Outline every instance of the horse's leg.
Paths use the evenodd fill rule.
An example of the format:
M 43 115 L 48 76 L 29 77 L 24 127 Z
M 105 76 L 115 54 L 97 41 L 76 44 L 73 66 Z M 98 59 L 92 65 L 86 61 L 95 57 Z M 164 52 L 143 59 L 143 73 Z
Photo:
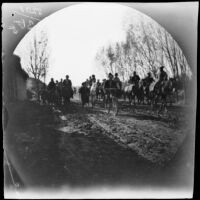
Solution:
M 110 113 L 110 99 L 107 97 L 106 96 L 105 103 L 105 108 L 107 109 L 107 113 Z
M 152 105 L 153 110 L 157 108 L 157 94 L 154 94 L 152 102 L 153 102 Z
M 136 98 L 135 93 L 133 97 L 134 101 L 134 105 L 136 105 Z
M 144 105 L 144 94 L 141 94 L 141 104 Z
M 91 95 L 91 99 L 92 109 L 94 108 L 95 104 L 95 96 L 93 95 Z
M 178 92 L 178 90 L 176 90 L 176 97 L 177 103 L 179 101 Z
M 167 113 L 167 96 L 164 96 L 163 101 L 163 107 L 164 113 Z
M 142 104 L 145 105 L 145 100 L 143 95 L 142 98 Z
M 141 94 L 140 93 L 136 95 L 137 99 L 137 102 L 139 106 L 141 103 Z
M 93 99 L 92 95 L 90 95 L 91 105 L 92 109 L 93 107 Z
M 129 101 L 130 105 L 131 105 L 133 98 L 132 99 L 132 94 L 129 94 Z
M 173 100 L 173 94 L 171 94 L 170 97 L 170 106 L 172 106 Z
M 107 104 L 106 100 L 106 96 L 104 96 L 103 101 L 104 108 L 106 109 Z
M 137 104 L 140 105 L 141 101 L 141 99 L 140 94 L 136 94 L 137 100 Z

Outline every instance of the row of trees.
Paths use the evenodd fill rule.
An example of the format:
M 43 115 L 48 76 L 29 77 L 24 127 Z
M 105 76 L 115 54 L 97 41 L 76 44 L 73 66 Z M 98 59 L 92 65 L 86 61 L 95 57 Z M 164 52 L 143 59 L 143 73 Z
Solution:
M 127 79 L 135 70 L 143 78 L 147 73 L 147 72 L 151 71 L 154 77 L 157 77 L 158 68 L 162 65 L 166 66 L 167 71 L 169 75 L 177 77 L 183 74 L 190 75 L 191 73 L 188 64 L 184 55 L 182 51 L 176 42 L 169 33 L 165 31 L 162 27 L 157 24 L 145 19 L 141 17 L 138 23 L 130 23 L 125 26 L 126 36 L 126 40 L 122 42 L 117 42 L 101 48 L 97 53 L 96 57 L 96 61 L 100 63 L 104 68 L 106 73 L 113 73 L 117 72 L 123 81 L 127 80 Z

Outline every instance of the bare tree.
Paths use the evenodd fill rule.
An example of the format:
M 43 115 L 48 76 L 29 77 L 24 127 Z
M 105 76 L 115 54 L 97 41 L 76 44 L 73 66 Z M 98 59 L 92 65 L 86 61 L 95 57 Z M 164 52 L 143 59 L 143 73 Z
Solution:
M 48 64 L 49 57 L 48 38 L 46 33 L 45 32 L 41 32 L 38 38 L 35 33 L 33 39 L 31 42 L 29 46 L 29 51 L 30 51 L 28 60 L 29 60 L 27 68 L 27 71 L 29 75 L 34 77 L 36 81 L 37 93 L 39 92 L 39 80 L 40 82 L 43 77 L 45 82 L 46 75 L 48 71 L 49 62 Z
M 106 74 L 108 74 L 111 69 L 110 62 L 107 56 L 107 49 L 104 47 L 103 47 L 97 52 L 96 57 L 97 58 L 95 58 L 97 62 L 101 63 L 100 64 L 104 69 Z
M 139 72 L 139 74 L 143 75 L 149 71 L 153 73 L 154 77 L 157 77 L 158 68 L 162 65 L 165 65 L 168 72 L 170 70 L 174 76 L 178 76 L 187 71 L 187 75 L 190 70 L 185 57 L 182 51 L 176 42 L 168 32 L 157 24 L 145 19 L 142 16 L 138 23 L 134 23 L 134 20 L 129 23 L 125 22 L 124 28 L 126 32 L 126 42 L 117 42 L 114 49 L 111 45 L 104 47 L 104 52 L 102 52 L 101 59 L 104 63 L 104 68 L 108 71 L 113 73 L 117 71 L 121 78 L 124 80 L 130 76 L 135 71 Z
M 34 76 L 35 79 L 40 80 L 41 80 L 42 77 L 46 76 L 46 75 L 48 68 L 49 49 L 48 48 L 48 39 L 46 33 L 42 32 L 41 31 L 41 35 L 39 39 L 38 39 L 35 34 L 32 42 L 30 45 L 30 50 L 29 65 L 27 66 L 27 70 L 29 74 Z

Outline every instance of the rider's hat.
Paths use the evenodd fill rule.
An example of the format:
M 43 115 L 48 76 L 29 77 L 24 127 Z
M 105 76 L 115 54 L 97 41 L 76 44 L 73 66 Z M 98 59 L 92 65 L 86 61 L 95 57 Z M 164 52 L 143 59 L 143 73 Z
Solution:
M 118 73 L 115 73 L 115 76 L 118 76 Z
M 160 69 L 163 69 L 164 67 L 165 66 L 161 66 Z
M 109 73 L 108 75 L 109 77 L 114 75 L 111 74 L 113 73 Z

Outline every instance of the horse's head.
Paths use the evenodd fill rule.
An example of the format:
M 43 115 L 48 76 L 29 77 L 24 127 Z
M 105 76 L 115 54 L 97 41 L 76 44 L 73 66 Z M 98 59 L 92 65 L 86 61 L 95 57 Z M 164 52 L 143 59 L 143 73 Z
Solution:
M 97 84 L 96 82 L 93 82 L 91 86 L 90 90 L 93 91 L 95 90 L 96 92 Z

